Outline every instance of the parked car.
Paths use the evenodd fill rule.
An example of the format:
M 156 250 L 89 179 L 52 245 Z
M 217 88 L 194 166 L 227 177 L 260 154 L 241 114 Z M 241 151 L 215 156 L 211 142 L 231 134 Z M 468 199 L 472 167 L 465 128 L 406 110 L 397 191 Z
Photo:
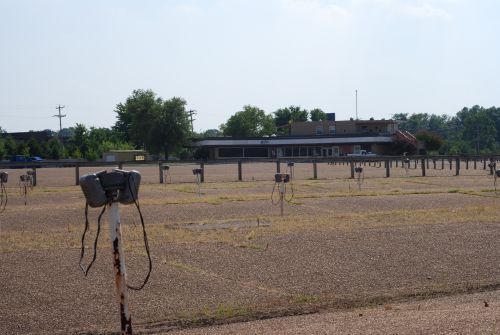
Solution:
M 9 156 L 9 161 L 14 163 L 33 162 L 44 162 L 43 158 L 36 156 L 31 156 L 31 157 L 23 155 L 14 155 L 10 157 Z M 9 167 L 14 169 L 19 168 L 17 169 L 33 167 L 36 168 L 41 168 L 41 165 L 29 165 L 31 166 L 20 164 L 16 164 Z

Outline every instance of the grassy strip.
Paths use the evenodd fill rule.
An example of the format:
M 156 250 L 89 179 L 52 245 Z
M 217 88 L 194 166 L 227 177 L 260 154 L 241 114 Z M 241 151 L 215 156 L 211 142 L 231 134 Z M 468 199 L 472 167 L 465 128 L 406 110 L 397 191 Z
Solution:
M 393 308 L 390 304 L 415 301 L 420 301 L 433 298 L 500 290 L 500 282 L 484 282 L 482 283 L 459 283 L 448 285 L 414 288 L 411 293 L 401 293 L 387 294 L 368 297 L 349 297 L 319 296 L 307 294 L 291 295 L 282 299 L 258 305 L 220 304 L 212 308 L 206 307 L 198 311 L 184 312 L 173 315 L 163 320 L 137 324 L 142 332 L 147 333 L 167 332 L 172 330 L 225 324 L 299 315 L 303 315 L 326 311 L 337 311 L 364 308 L 374 308 L 378 306 L 383 306 L 387 309 Z

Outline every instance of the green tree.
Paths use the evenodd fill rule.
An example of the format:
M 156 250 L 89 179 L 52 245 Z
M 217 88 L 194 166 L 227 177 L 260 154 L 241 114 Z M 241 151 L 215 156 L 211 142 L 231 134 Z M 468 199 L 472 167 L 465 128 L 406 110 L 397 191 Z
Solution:
M 17 153 L 17 145 L 14 139 L 10 135 L 6 137 L 5 143 L 5 147 L 6 155 L 16 155 Z
M 275 134 L 276 128 L 272 116 L 267 114 L 262 110 L 255 106 L 245 105 L 242 110 L 236 113 L 230 117 L 226 123 L 221 125 L 220 128 L 222 132 L 225 136 L 244 137 L 250 137 L 267 136 Z
M 429 152 L 434 152 L 439 150 L 444 143 L 444 142 L 443 138 L 439 135 L 430 131 L 423 129 L 418 131 L 415 135 L 418 140 L 423 142 L 425 146 L 426 151 Z
M 218 129 L 207 129 L 202 135 L 202 137 L 219 137 L 223 135 Z
M 5 140 L 0 136 L 0 159 L 2 159 L 6 154 L 5 144 Z
M 292 105 L 292 106 L 287 107 L 279 109 L 273 113 L 274 115 L 274 122 L 280 134 L 284 134 L 287 133 L 288 125 L 292 122 L 306 122 L 308 118 L 308 111 L 297 106 Z
M 316 108 L 309 111 L 311 121 L 323 121 L 327 120 L 327 116 L 325 112 L 322 110 L 318 108 Z
M 54 138 L 52 138 L 52 139 L 48 141 L 46 151 L 48 158 L 53 159 L 59 159 L 63 157 L 64 153 L 63 148 L 61 143 L 58 139 Z
M 169 153 L 179 149 L 185 144 L 190 133 L 190 125 L 186 108 L 186 101 L 181 98 L 175 97 L 169 100 L 164 100 L 156 95 L 152 90 L 135 90 L 127 99 L 125 103 L 118 104 L 115 110 L 118 115 L 114 129 L 119 132 L 123 133 L 126 140 L 131 142 L 138 147 L 142 147 L 154 154 L 162 153 L 168 158 Z
M 43 149 L 39 142 L 32 137 L 31 137 L 27 143 L 27 145 L 29 148 L 29 155 L 32 156 L 38 156 L 42 157 L 45 156 L 44 150 Z
M 77 123 L 72 132 L 72 135 L 69 141 L 69 144 L 73 147 L 71 151 L 75 151 L 78 150 L 80 154 L 85 155 L 89 149 L 89 132 L 85 125 Z

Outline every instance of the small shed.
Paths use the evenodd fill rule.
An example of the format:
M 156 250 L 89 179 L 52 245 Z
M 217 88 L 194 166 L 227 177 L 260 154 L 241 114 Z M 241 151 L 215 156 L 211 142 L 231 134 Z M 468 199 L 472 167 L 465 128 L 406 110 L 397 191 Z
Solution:
M 143 150 L 111 150 L 103 153 L 103 161 L 109 162 L 122 161 L 142 161 L 150 159 L 148 151 Z

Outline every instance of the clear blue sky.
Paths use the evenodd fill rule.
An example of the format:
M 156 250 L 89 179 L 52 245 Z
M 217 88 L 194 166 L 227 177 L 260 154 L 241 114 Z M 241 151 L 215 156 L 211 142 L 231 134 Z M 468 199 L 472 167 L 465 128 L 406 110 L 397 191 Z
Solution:
M 355 114 L 355 90 L 358 90 L 359 118 L 388 118 L 395 113 L 414 113 L 423 112 L 452 115 L 463 107 L 477 104 L 487 107 L 500 105 L 500 0 L 163 0 L 135 1 L 129 0 L 87 1 L 53 0 L 0 0 L 0 126 L 10 132 L 59 128 L 55 117 L 57 104 L 65 105 L 63 128 L 82 123 L 88 126 L 112 126 L 115 121 L 114 108 L 136 89 L 151 89 L 164 99 L 179 96 L 187 100 L 189 108 L 198 111 L 194 125 L 196 131 L 216 128 L 246 104 L 256 105 L 269 113 L 292 104 L 308 109 L 319 107 L 326 112 L 335 112 L 338 119 L 347 119 Z

